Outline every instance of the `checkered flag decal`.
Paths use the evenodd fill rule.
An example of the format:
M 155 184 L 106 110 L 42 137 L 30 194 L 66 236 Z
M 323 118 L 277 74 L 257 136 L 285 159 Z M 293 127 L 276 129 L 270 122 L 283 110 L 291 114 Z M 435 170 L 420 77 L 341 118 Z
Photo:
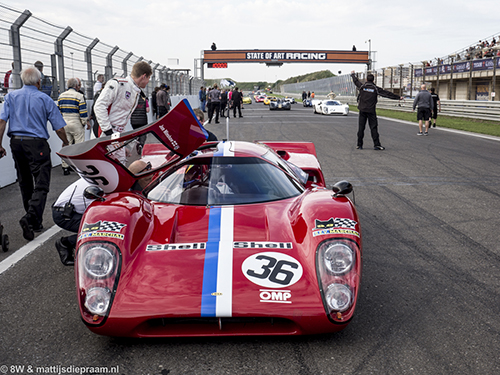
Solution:
M 122 228 L 126 226 L 126 224 L 110 221 L 102 221 L 101 223 L 100 230 L 105 231 L 120 232 Z
M 346 218 L 335 218 L 334 223 L 334 228 L 344 228 L 355 229 L 355 226 L 357 222 Z

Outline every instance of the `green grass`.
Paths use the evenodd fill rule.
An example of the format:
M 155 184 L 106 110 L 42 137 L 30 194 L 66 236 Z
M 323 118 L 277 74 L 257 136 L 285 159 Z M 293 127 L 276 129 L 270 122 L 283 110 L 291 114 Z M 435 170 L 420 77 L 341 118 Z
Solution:
M 439 114 L 436 123 L 438 127 L 442 127 L 490 135 L 500 137 L 500 121 L 477 120 L 459 117 L 455 117 L 440 115 Z M 416 112 L 411 113 L 382 109 L 377 109 L 377 114 L 378 116 L 391 118 L 418 123 L 416 116 L 417 116 Z M 357 107 L 350 105 L 350 110 L 354 111 L 358 111 Z

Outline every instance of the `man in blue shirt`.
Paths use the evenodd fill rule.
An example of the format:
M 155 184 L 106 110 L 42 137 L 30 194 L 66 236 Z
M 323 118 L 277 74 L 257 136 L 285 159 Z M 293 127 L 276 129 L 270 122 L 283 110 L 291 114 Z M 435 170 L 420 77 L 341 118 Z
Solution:
M 200 106 L 199 108 L 204 112 L 206 112 L 205 108 L 206 102 L 206 92 L 203 86 L 201 86 L 199 93 Z
M 34 231 L 39 231 L 43 229 L 42 221 L 46 200 L 50 185 L 51 164 L 50 149 L 47 140 L 49 136 L 47 128 L 47 121 L 51 122 L 53 129 L 63 142 L 63 146 L 67 146 L 68 142 L 64 128 L 66 124 L 55 102 L 47 95 L 39 91 L 41 83 L 41 73 L 34 66 L 24 70 L 20 75 L 25 87 L 6 95 L 4 105 L 0 113 L 0 158 L 6 155 L 6 151 L 1 144 L 8 120 L 9 127 L 7 134 L 11 139 L 10 144 L 26 214 L 20 220 L 24 238 L 30 241 L 34 238 Z

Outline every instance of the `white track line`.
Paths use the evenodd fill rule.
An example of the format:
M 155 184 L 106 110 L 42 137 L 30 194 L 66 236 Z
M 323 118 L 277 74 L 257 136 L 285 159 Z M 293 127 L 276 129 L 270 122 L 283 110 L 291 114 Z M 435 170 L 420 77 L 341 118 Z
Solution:
M 26 256 L 28 255 L 61 230 L 56 224 L 50 228 L 21 248 L 13 253 L 12 255 L 0 262 L 0 275 L 18 262 Z

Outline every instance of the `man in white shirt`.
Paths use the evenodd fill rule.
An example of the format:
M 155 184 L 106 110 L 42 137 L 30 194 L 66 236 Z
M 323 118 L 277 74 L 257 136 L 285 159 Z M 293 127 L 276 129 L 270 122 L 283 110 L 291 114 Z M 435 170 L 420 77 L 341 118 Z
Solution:
M 99 74 L 97 77 L 97 80 L 95 84 L 94 83 L 93 91 L 94 96 L 102 87 L 103 81 L 104 83 L 104 76 L 103 74 Z

